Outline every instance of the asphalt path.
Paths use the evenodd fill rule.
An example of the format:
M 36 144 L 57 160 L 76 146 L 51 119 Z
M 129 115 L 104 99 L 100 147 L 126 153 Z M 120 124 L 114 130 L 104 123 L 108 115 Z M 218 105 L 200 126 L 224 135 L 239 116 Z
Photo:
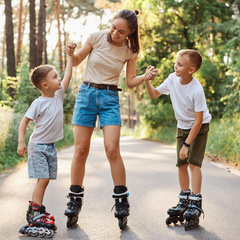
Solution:
M 49 212 L 55 216 L 58 229 L 52 239 L 111 240 L 151 240 L 186 239 L 213 240 L 217 239 L 228 240 L 239 240 L 240 226 L 240 175 L 230 171 L 225 168 L 221 168 L 207 160 L 204 161 L 202 169 L 203 175 L 203 184 L 202 191 L 205 216 L 200 218 L 200 226 L 194 230 L 184 231 L 184 225 L 179 224 L 168 226 L 165 223 L 168 208 L 174 206 L 178 201 L 177 196 L 179 192 L 177 169 L 175 165 L 176 154 L 175 147 L 145 140 L 137 140 L 130 137 L 122 137 L 121 142 L 121 153 L 124 160 L 127 173 L 127 184 L 130 194 L 129 198 L 131 207 L 127 228 L 122 231 L 118 228 L 118 223 L 111 208 L 114 204 L 112 197 L 113 185 L 109 165 L 104 150 L 102 139 L 96 139 L 92 141 L 89 157 L 87 162 L 86 175 L 84 181 L 85 193 L 84 202 L 78 223 L 73 229 L 66 228 L 66 218 L 63 213 L 66 208 L 67 198 L 66 198 L 70 183 L 70 168 L 74 147 L 72 146 L 59 151 L 58 179 L 50 182 L 45 195 L 44 204 Z M 37 239 L 32 237 L 25 237 L 18 233 L 19 229 L 26 224 L 26 212 L 36 180 L 28 180 L 27 164 L 25 163 L 6 176 L 0 175 L 0 240 Z

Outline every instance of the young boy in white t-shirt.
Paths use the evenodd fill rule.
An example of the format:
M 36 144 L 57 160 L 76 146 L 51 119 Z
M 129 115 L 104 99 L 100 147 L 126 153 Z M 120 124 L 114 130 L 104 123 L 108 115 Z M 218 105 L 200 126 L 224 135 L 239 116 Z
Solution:
M 33 191 L 32 199 L 29 203 L 29 207 L 27 213 L 27 220 L 29 225 L 27 225 L 19 231 L 23 234 L 34 233 L 30 227 L 45 227 L 54 230 L 56 229 L 54 217 L 46 212 L 45 208 L 42 204 L 45 191 L 50 179 L 52 180 L 57 178 L 57 152 L 55 144 L 58 141 L 63 138 L 63 105 L 62 101 L 69 84 L 72 74 L 72 57 L 68 57 L 67 65 L 62 83 L 54 66 L 48 65 L 40 65 L 32 70 L 29 78 L 33 85 L 41 91 L 42 95 L 38 99 L 34 100 L 21 121 L 19 127 L 19 136 L 17 154 L 23 157 L 28 154 L 28 168 L 29 178 L 37 178 L 37 182 Z M 35 126 L 33 132 L 30 137 L 28 147 L 28 153 L 25 142 L 25 135 L 27 126 L 30 121 L 35 121 Z M 45 234 L 49 235 L 53 234 L 53 231 L 49 232 L 47 229 L 44 233 L 40 230 L 35 234 Z
M 148 92 L 151 98 L 157 98 L 163 94 L 168 95 L 169 93 L 177 122 L 177 150 L 178 158 L 177 162 L 179 182 L 181 190 L 179 196 L 180 200 L 177 206 L 169 209 L 168 213 L 170 216 L 165 223 L 169 224 L 172 222 L 176 223 L 178 221 L 182 222 L 185 217 L 186 221 L 185 228 L 186 230 L 198 224 L 198 219 L 202 212 L 202 204 L 201 187 L 202 179 L 201 168 L 207 141 L 207 136 L 209 129 L 209 123 L 211 119 L 207 105 L 203 88 L 201 84 L 193 75 L 201 66 L 202 62 L 202 58 L 199 52 L 189 49 L 178 51 L 176 62 L 174 66 L 175 72 L 170 74 L 166 80 L 161 85 L 156 88 L 152 86 L 149 80 L 145 81 Z M 191 173 L 191 181 L 192 193 L 189 188 L 190 182 L 188 170 L 188 165 Z

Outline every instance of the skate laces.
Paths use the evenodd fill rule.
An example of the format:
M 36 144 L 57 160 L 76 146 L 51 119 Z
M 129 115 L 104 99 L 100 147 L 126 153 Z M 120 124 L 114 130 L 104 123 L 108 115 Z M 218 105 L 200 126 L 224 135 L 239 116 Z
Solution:
M 79 202 L 77 201 L 71 201 L 67 203 L 67 207 L 68 205 L 70 209 L 73 210 L 77 208 L 78 208 L 79 204 Z
M 128 210 L 126 209 L 130 207 L 129 206 L 128 202 L 116 202 L 113 206 L 111 210 L 111 212 L 114 208 L 115 206 L 116 208 L 117 211 L 124 210 Z
M 190 203 L 190 207 L 189 205 L 188 210 L 191 214 L 195 209 L 197 210 L 203 214 L 203 219 L 205 216 L 203 209 L 202 209 L 195 204 L 197 203 Z

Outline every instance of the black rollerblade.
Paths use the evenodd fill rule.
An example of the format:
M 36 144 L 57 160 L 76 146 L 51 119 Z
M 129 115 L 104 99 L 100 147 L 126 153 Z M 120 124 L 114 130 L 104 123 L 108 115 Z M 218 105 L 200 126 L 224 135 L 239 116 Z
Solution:
M 167 212 L 169 216 L 166 220 L 166 224 L 169 225 L 172 223 L 176 224 L 179 221 L 181 224 L 184 220 L 184 219 L 183 215 L 187 209 L 189 202 L 189 200 L 188 200 L 191 193 L 191 191 L 189 190 L 184 190 L 186 191 L 181 191 L 179 195 L 178 194 L 179 200 L 177 206 L 170 208 Z
M 65 211 L 64 216 L 65 214 L 68 218 L 67 223 L 67 228 L 71 228 L 72 227 L 77 223 L 78 219 L 79 211 L 80 213 L 83 202 L 84 192 L 84 188 L 82 188 L 79 186 L 81 191 L 79 192 L 74 192 L 70 190 L 70 191 L 68 194 L 68 198 L 70 198 L 70 200 L 67 204 L 68 208 Z
M 37 204 L 33 202 L 30 202 L 28 211 L 26 216 L 27 218 L 28 225 L 23 226 L 19 231 L 23 235 L 36 237 L 39 236 L 42 238 L 46 236 L 46 237 L 51 238 L 56 230 L 55 222 L 47 217 L 47 215 L 43 212 L 43 208 Z
M 187 231 L 194 228 L 198 226 L 199 222 L 199 218 L 202 212 L 204 215 L 204 213 L 202 209 L 202 197 L 200 193 L 195 194 L 197 195 L 191 194 L 189 197 L 190 202 L 187 210 L 184 215 L 184 219 L 186 220 L 184 227 L 186 231 Z
M 129 193 L 127 192 L 127 188 L 125 187 L 126 188 L 126 192 L 118 194 L 114 192 L 115 193 L 111 196 L 115 199 L 115 204 L 112 209 L 115 207 L 115 212 L 114 214 L 117 219 L 118 217 L 118 224 L 120 229 L 122 230 L 126 228 L 127 224 L 127 217 L 131 214 L 129 213 L 130 207 L 128 200 Z

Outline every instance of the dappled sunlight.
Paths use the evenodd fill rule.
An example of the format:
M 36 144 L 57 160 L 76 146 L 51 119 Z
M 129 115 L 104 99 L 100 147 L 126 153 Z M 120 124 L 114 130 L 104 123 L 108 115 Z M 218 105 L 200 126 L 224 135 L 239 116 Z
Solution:
M 9 127 L 11 126 L 11 123 L 14 116 L 14 114 L 13 116 L 14 110 L 10 108 L 4 108 L 0 107 L 0 137 L 0 150 L 2 149 L 6 140 L 8 136 Z

